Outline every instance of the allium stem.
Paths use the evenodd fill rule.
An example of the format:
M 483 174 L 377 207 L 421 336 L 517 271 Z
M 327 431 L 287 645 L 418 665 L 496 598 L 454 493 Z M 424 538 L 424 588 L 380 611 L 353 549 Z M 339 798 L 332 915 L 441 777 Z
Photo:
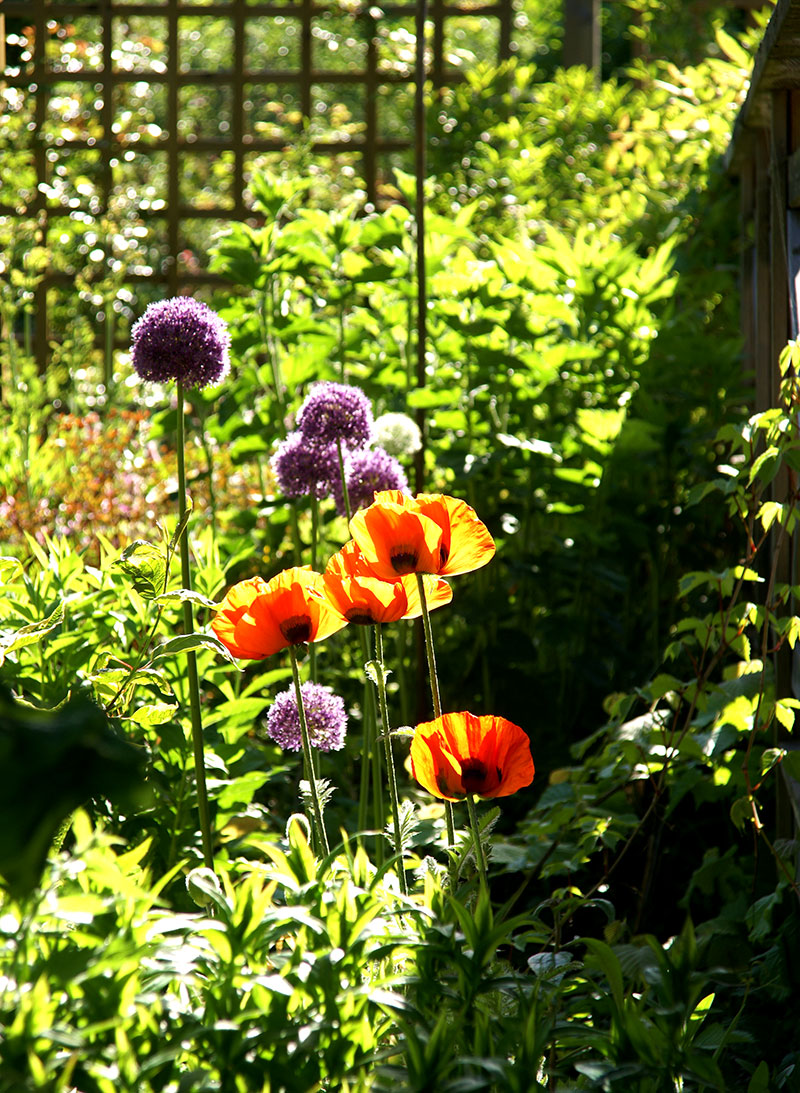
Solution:
M 350 501 L 348 491 L 341 437 L 336 441 L 340 477 L 341 479 L 343 500 L 348 526 L 352 516 Z
M 213 871 L 213 848 L 209 807 L 206 782 L 201 706 L 196 656 L 191 649 L 187 654 L 187 682 L 189 693 L 198 811 L 202 843 L 204 865 Z M 179 525 L 184 528 L 180 538 L 181 582 L 184 589 L 191 590 L 191 576 L 188 539 L 186 493 L 184 415 L 184 394 L 182 382 L 177 381 L 177 441 Z M 184 635 L 193 634 L 192 606 L 187 599 L 183 603 Z
M 396 771 L 391 740 L 384 670 L 384 655 L 381 623 L 376 623 L 375 628 L 375 659 L 377 663 L 377 683 L 381 721 L 389 783 L 394 829 L 395 853 L 399 855 L 398 870 L 401 890 L 404 895 L 408 895 L 408 890 L 405 870 Z
M 489 894 L 487 872 L 476 811 L 473 795 L 468 793 L 466 799 L 468 808 L 470 824 L 472 832 L 474 851 L 482 890 L 488 900 Z
M 441 702 L 430 618 L 427 602 L 423 574 L 417 572 L 416 577 L 422 612 L 423 626 L 432 700 L 434 719 L 438 719 L 441 715 Z M 455 828 L 452 802 L 445 801 L 445 812 L 447 828 L 448 847 L 452 848 L 455 843 Z
M 319 855 L 328 855 L 330 850 L 322 815 L 306 718 L 295 647 L 291 645 L 289 649 L 299 717 L 303 752 L 306 777 L 309 783 L 313 812 L 313 816 L 309 817 L 315 834 L 316 850 Z

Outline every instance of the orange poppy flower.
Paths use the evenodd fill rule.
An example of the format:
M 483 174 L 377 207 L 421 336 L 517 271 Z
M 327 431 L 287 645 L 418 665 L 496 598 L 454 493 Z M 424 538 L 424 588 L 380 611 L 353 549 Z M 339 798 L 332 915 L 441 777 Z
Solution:
M 418 616 L 423 612 L 415 575 L 411 574 L 394 581 L 381 580 L 367 564 L 355 541 L 351 541 L 329 560 L 324 576 L 325 591 L 334 606 L 351 622 L 358 624 L 387 623 Z M 426 594 L 429 610 L 443 605 L 452 599 L 452 590 L 445 580 L 433 578 Z
M 453 801 L 472 795 L 488 798 L 511 795 L 532 782 L 535 770 L 527 734 L 518 726 L 503 718 L 495 716 L 477 716 L 467 712 L 444 714 L 435 720 L 417 725 L 411 746 L 412 773 L 419 783 L 437 798 Z
M 406 574 L 419 572 L 444 576 L 465 573 L 485 565 L 495 554 L 494 542 L 488 530 L 466 502 L 442 494 L 421 494 L 414 499 L 399 491 L 376 492 L 374 504 L 354 515 L 350 525 L 351 533 L 371 569 L 382 579 L 396 580 Z
M 283 571 L 267 582 L 258 576 L 239 582 L 230 589 L 221 603 L 211 624 L 212 631 L 234 656 L 252 659 L 262 659 L 290 646 L 321 640 L 343 628 L 348 621 L 325 597 L 322 575 L 306 567 L 295 567 Z

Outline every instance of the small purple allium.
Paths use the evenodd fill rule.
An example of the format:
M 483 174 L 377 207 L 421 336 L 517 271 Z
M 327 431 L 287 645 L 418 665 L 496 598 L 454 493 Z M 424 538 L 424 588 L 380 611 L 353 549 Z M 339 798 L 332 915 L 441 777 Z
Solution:
M 339 750 L 344 746 L 347 718 L 343 699 L 329 687 L 311 682 L 301 684 L 301 690 L 310 744 L 323 752 Z M 302 747 L 302 740 L 300 722 L 295 691 L 293 687 L 277 695 L 267 715 L 266 732 L 272 740 L 285 750 L 300 751 Z
M 218 384 L 229 371 L 230 336 L 226 324 L 215 312 L 202 302 L 185 295 L 150 304 L 132 329 L 132 365 L 143 381 L 164 382 L 175 379 L 187 388 Z
M 313 384 L 298 413 L 297 427 L 305 438 L 320 443 L 342 442 L 342 446 L 353 449 L 369 444 L 372 436 L 373 420 L 371 404 L 362 390 L 357 387 L 324 381 Z
M 335 446 L 330 443 L 314 443 L 295 431 L 282 441 L 272 458 L 271 464 L 281 493 L 287 497 L 313 496 L 319 499 L 330 495 L 334 481 L 340 478 L 338 456 Z
M 345 461 L 345 471 L 350 509 L 354 512 L 373 503 L 375 491 L 393 490 L 408 491 L 408 483 L 406 475 L 398 460 L 381 448 L 364 448 L 348 454 Z M 333 481 L 333 492 L 338 512 L 345 516 L 345 509 L 341 479 L 338 474 Z

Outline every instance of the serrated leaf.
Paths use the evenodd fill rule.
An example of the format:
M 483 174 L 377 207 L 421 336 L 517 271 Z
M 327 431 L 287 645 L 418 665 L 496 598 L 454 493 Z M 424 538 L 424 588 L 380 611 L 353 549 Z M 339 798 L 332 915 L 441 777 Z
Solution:
M 194 633 L 170 639 L 159 646 L 152 660 L 153 664 L 179 654 L 196 650 L 202 648 L 208 648 L 220 653 L 231 663 L 236 663 L 228 649 L 219 639 L 212 635 L 201 633 Z
M 163 593 L 167 574 L 167 562 L 165 554 L 158 548 L 144 540 L 136 540 L 127 547 L 113 564 L 131 578 L 135 589 L 144 599 L 152 600 Z
M 155 602 L 159 604 L 163 603 L 188 602 L 211 608 L 218 608 L 219 604 L 215 601 L 193 590 L 187 589 L 180 589 L 162 593 L 155 597 Z

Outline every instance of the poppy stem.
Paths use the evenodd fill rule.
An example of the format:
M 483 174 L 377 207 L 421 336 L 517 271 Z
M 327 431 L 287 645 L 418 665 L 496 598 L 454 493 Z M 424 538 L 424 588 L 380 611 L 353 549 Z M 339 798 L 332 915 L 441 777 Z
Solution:
M 323 819 L 318 791 L 302 694 L 296 650 L 293 644 L 289 648 L 297 706 L 300 723 L 305 772 L 309 785 L 312 802 L 313 814 L 310 818 L 315 835 L 317 853 L 328 855 L 330 850 Z
M 409 894 L 405 872 L 396 770 L 394 761 L 386 694 L 383 640 L 381 623 L 375 623 L 375 645 L 376 674 L 380 711 L 380 715 L 384 742 L 394 826 L 395 853 L 399 855 L 398 869 L 401 890 L 404 896 Z
M 489 893 L 486 863 L 480 836 L 480 830 L 473 795 L 467 794 L 466 799 L 472 833 L 474 851 L 482 890 L 488 901 Z
M 423 627 L 431 691 L 434 719 L 438 719 L 441 715 L 441 702 L 430 618 L 427 602 L 423 573 L 415 572 L 422 611 Z M 451 801 L 445 801 L 445 813 L 447 829 L 448 849 L 452 848 L 455 843 L 455 829 L 453 809 Z M 451 883 L 453 878 L 451 874 Z
M 192 734 L 198 814 L 201 836 L 204 865 L 213 871 L 213 848 L 209 806 L 205 773 L 204 746 L 198 672 L 195 652 L 191 649 L 187 654 L 187 676 Z M 182 588 L 191 590 L 191 576 L 188 539 L 185 458 L 184 401 L 183 383 L 177 381 L 177 429 L 176 446 L 178 477 L 179 526 L 182 530 L 179 543 Z M 183 629 L 185 635 L 191 635 L 193 631 L 192 607 L 189 599 L 183 599 Z

